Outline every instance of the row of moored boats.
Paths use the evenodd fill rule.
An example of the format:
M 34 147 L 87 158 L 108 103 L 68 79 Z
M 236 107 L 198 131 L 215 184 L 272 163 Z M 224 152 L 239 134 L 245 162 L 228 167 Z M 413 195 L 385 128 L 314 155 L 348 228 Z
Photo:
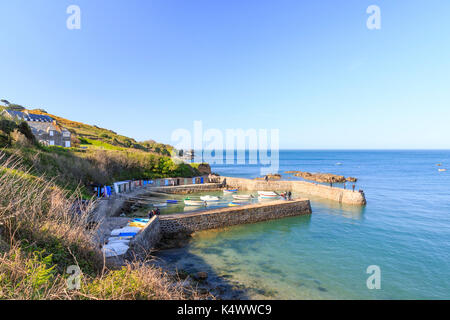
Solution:
M 238 189 L 227 189 L 223 191 L 225 197 L 230 195 L 234 200 L 227 205 L 232 206 L 238 206 L 246 204 L 250 204 L 250 201 L 256 196 L 249 194 L 237 194 Z M 200 195 L 199 200 L 188 198 L 184 199 L 184 204 L 187 206 L 206 206 L 210 203 L 219 202 L 221 199 L 221 197 L 209 195 L 201 196 Z M 277 199 L 281 196 L 278 193 L 270 191 L 258 191 L 258 199 Z

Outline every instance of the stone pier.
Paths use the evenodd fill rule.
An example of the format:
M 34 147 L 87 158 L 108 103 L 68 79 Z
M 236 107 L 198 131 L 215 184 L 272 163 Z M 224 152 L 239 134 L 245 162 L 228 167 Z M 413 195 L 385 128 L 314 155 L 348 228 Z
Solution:
M 222 228 L 237 225 L 253 223 L 287 217 L 302 215 L 311 214 L 311 208 L 309 200 L 305 199 L 297 199 L 289 201 L 284 200 L 272 201 L 235 207 L 229 207 L 190 213 L 164 215 L 160 217 L 160 228 L 163 237 L 168 237 L 180 234 L 190 234 L 197 231 Z
M 222 183 L 225 179 L 227 185 L 231 188 L 237 188 L 242 191 L 288 191 L 301 193 L 303 195 L 308 195 L 323 198 L 345 204 L 356 205 L 362 206 L 366 204 L 365 194 L 362 192 L 328 186 L 320 184 L 303 181 L 289 181 L 281 180 L 275 181 L 253 180 L 241 178 L 227 177 L 219 177 Z

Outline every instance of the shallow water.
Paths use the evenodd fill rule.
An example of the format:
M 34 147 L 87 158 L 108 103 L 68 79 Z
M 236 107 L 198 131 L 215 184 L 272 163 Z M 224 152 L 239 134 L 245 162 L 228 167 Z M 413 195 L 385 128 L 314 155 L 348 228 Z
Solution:
M 450 299 L 450 171 L 439 173 L 438 168 L 450 168 L 450 151 L 281 151 L 280 156 L 280 173 L 289 170 L 335 173 L 360 178 L 356 187 L 364 189 L 368 203 L 364 208 L 340 205 L 330 201 L 311 199 L 313 214 L 248 225 L 232 227 L 223 230 L 198 232 L 186 247 L 159 254 L 180 267 L 195 270 L 207 269 L 213 274 L 246 285 L 250 298 L 286 299 Z M 213 165 L 213 171 L 226 175 L 251 178 L 259 175 L 259 167 L 244 165 Z M 369 290 L 365 284 L 369 275 L 365 272 L 369 265 L 378 265 L 381 269 L 381 290 Z

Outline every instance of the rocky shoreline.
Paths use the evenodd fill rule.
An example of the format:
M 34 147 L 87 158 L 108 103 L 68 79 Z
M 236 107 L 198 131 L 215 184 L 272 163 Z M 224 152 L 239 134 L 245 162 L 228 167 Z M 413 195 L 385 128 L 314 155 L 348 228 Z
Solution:
M 297 171 L 293 170 L 295 171 L 287 171 L 284 173 L 288 174 L 292 174 L 295 176 L 303 178 L 303 179 L 317 182 L 326 183 L 338 183 L 353 182 L 357 182 L 357 178 L 351 177 L 345 177 L 345 176 L 328 173 L 313 173 L 302 171 Z

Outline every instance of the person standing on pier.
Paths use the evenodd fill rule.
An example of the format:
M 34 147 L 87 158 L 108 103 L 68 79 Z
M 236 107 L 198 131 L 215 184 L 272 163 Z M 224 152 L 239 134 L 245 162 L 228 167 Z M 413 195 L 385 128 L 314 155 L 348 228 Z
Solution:
M 265 181 L 268 182 L 269 178 L 268 179 L 268 175 L 265 176 Z
M 353 193 L 355 190 L 355 184 L 352 185 Z
M 292 200 L 292 193 L 290 190 L 287 195 L 288 200 Z

